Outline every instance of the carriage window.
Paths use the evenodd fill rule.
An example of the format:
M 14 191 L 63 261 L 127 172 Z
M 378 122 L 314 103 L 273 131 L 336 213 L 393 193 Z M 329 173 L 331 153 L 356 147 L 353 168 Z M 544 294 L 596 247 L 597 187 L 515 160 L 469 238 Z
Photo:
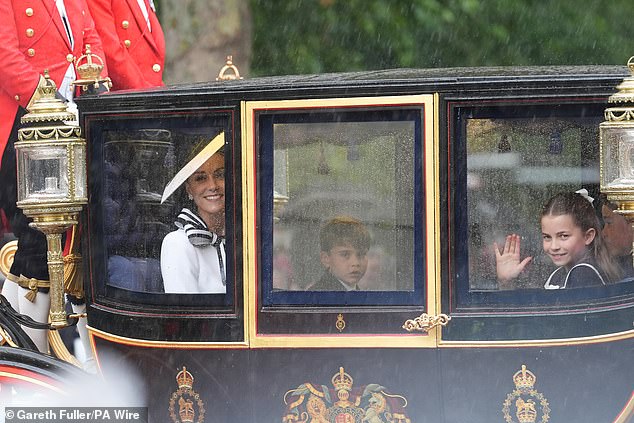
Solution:
M 629 246 L 617 252 L 614 228 L 622 218 L 611 213 L 613 208 L 599 193 L 599 170 L 598 125 L 601 120 L 600 110 L 593 117 L 584 116 L 588 109 L 555 116 L 534 110 L 524 114 L 515 112 L 500 115 L 500 111 L 470 112 L 458 132 L 463 142 L 458 141 L 456 157 L 460 162 L 460 150 L 466 154 L 466 176 L 458 186 L 456 197 L 456 228 L 469 239 L 464 245 L 458 241 L 457 253 L 467 260 L 457 260 L 458 306 L 517 303 L 528 307 L 554 303 L 579 303 L 586 299 L 604 297 L 620 286 L 619 282 L 632 276 L 631 229 L 625 224 L 620 235 Z M 586 237 L 587 228 L 583 228 L 581 238 L 574 239 L 575 222 L 556 220 L 559 215 L 571 216 L 572 212 L 598 221 L 592 241 Z M 602 250 L 611 255 L 610 261 L 600 257 L 596 246 L 600 241 Z M 552 210 L 542 219 L 543 208 L 549 202 Z
M 413 238 L 413 122 L 343 122 L 339 123 L 274 124 L 275 161 L 279 164 L 274 175 L 274 201 L 279 205 L 273 226 L 273 290 L 341 291 L 346 290 L 379 291 L 405 291 L 413 289 L 412 267 L 413 253 L 411 242 Z M 397 261 L 401 274 L 410 276 L 397 278 Z
M 102 132 L 103 175 L 100 179 L 104 195 L 102 203 L 92 208 L 100 217 L 105 250 L 105 285 L 116 298 L 162 303 L 166 294 L 176 294 L 182 297 L 176 302 L 194 305 L 202 300 L 185 300 L 181 294 L 224 294 L 231 291 L 233 284 L 228 275 L 225 207 L 231 188 L 225 190 L 225 142 L 231 138 L 222 121 L 215 125 L 212 120 L 191 122 L 181 119 L 162 122 L 161 129 L 134 128 L 148 122 L 120 122 Z M 223 295 L 214 300 L 205 295 L 207 305 L 226 305 L 229 300 Z
M 598 155 L 596 138 L 598 125 L 594 120 L 584 122 L 571 119 L 546 118 L 540 119 L 470 119 L 466 125 L 467 147 L 467 203 L 469 227 L 469 264 L 474 277 L 470 278 L 470 290 L 481 290 L 541 288 L 555 266 L 542 247 L 542 233 L 540 225 L 540 215 L 542 208 L 551 197 L 558 193 L 572 193 L 583 188 L 592 192 L 592 197 L 598 197 Z M 494 243 L 503 251 L 508 235 L 518 235 L 517 242 L 512 237 L 511 244 L 519 253 L 520 263 L 528 257 L 532 257 L 531 261 L 518 276 L 507 280 L 499 280 L 497 276 Z
M 270 248 L 263 248 L 264 270 L 270 272 L 270 277 L 264 277 L 264 304 L 377 304 L 412 301 L 415 293 L 420 291 L 423 282 L 415 277 L 422 264 L 421 230 L 414 217 L 422 212 L 420 205 L 422 178 L 416 165 L 421 159 L 420 110 L 381 112 L 330 112 L 263 114 L 259 120 L 263 158 L 270 157 L 274 164 L 268 173 L 264 167 L 267 162 L 262 161 L 262 195 L 268 193 L 270 215 L 262 222 L 265 234 L 267 221 L 271 229 Z
M 96 317 L 93 324 L 106 332 L 152 341 L 245 341 L 243 312 L 244 294 L 241 274 L 234 269 L 241 267 L 241 230 L 236 224 L 237 209 L 234 186 L 241 180 L 236 178 L 236 155 L 234 134 L 235 108 L 215 110 L 152 112 L 87 117 L 84 123 L 88 144 L 90 197 L 85 220 L 89 280 L 91 301 L 109 311 Z M 186 314 L 188 319 L 177 318 Z

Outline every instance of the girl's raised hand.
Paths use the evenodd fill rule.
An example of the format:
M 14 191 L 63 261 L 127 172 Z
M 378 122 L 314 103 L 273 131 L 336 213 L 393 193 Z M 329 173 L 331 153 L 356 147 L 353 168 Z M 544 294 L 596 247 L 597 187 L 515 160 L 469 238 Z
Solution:
M 532 259 L 530 256 L 520 261 L 520 235 L 513 234 L 506 237 L 504 248 L 501 250 L 496 242 L 494 242 L 494 246 L 496 259 L 497 280 L 502 283 L 508 282 L 513 279 L 517 278 L 527 265 Z

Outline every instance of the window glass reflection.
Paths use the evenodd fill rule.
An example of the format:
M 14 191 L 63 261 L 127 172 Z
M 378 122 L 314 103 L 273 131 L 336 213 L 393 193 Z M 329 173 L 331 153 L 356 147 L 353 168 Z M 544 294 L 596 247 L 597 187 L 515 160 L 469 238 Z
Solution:
M 601 208 L 606 203 L 599 193 L 598 119 L 580 118 L 538 118 L 476 119 L 467 119 L 465 132 L 467 140 L 467 198 L 469 289 L 473 291 L 528 289 L 544 289 L 549 279 L 559 279 L 553 272 L 560 267 L 568 270 L 578 263 L 591 263 L 598 271 L 598 281 L 616 282 L 621 279 L 614 276 L 610 263 L 615 261 L 614 250 L 609 261 L 602 261 L 597 243 L 606 243 L 609 230 L 604 230 Z M 570 230 L 583 226 L 581 242 L 587 242 L 584 246 L 577 249 L 561 242 L 562 229 L 553 228 L 554 220 L 573 215 L 563 212 L 563 205 L 583 198 L 573 214 L 580 216 L 579 208 L 583 206 L 591 225 L 577 225 L 579 219 L 569 222 Z M 499 254 L 518 249 L 518 263 L 525 266 L 513 280 L 500 279 L 493 245 L 497 243 Z M 544 205 L 551 204 L 556 203 L 547 214 L 543 213 Z M 570 287 L 562 281 L 549 287 Z M 591 241 L 588 237 L 588 229 L 593 233 Z M 585 189 L 583 195 L 574 192 Z M 627 272 L 621 272 L 621 278 L 627 276 Z M 592 279 L 587 274 L 584 281 Z
M 103 220 L 107 254 L 107 285 L 131 291 L 155 293 L 226 293 L 226 258 L 223 247 L 213 247 L 222 253 L 207 257 L 205 248 L 189 241 L 207 239 L 204 233 L 218 233 L 217 239 L 224 243 L 224 188 L 221 195 L 217 188 L 219 179 L 224 187 L 224 155 L 216 151 L 191 168 L 186 176 L 183 170 L 217 134 L 222 133 L 222 128 L 198 127 L 179 129 L 148 129 L 117 131 L 107 131 L 104 135 L 104 185 Z M 206 219 L 221 200 L 222 204 L 220 213 L 221 231 Z M 184 175 L 178 183 L 173 184 L 168 196 L 165 190 L 179 175 Z M 214 262 L 217 277 L 212 277 L 208 262 Z M 214 182 L 214 189 L 208 186 L 209 175 Z M 201 260 L 201 254 L 206 257 L 214 260 Z
M 274 203 L 273 242 L 273 289 L 280 291 L 412 291 L 414 287 L 414 121 L 371 122 L 356 122 L 278 123 L 273 125 L 274 151 L 273 199 Z

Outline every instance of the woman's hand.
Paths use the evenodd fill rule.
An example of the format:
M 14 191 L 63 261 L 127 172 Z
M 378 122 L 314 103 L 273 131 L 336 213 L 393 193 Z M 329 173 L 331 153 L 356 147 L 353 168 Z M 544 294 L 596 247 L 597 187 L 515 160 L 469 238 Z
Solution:
M 520 261 L 520 235 L 513 234 L 506 237 L 504 248 L 501 251 L 498 244 L 494 242 L 494 246 L 496 259 L 496 265 L 497 279 L 502 284 L 506 283 L 518 277 L 527 265 L 532 259 L 530 256 Z

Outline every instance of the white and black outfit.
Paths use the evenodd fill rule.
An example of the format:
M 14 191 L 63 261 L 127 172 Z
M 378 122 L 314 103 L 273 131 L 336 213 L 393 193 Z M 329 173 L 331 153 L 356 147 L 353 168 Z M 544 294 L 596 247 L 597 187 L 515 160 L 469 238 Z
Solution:
M 226 293 L 226 275 L 225 268 L 226 258 L 224 238 L 210 231 L 202 219 L 187 208 L 183 208 L 175 223 L 178 229 L 166 235 L 162 242 L 161 253 L 161 271 L 165 293 Z
M 592 260 L 585 260 L 573 266 L 568 272 L 564 267 L 560 267 L 553 271 L 544 285 L 544 289 L 554 289 L 577 288 L 585 287 L 602 286 L 606 285 L 607 278 L 602 272 L 597 264 Z

